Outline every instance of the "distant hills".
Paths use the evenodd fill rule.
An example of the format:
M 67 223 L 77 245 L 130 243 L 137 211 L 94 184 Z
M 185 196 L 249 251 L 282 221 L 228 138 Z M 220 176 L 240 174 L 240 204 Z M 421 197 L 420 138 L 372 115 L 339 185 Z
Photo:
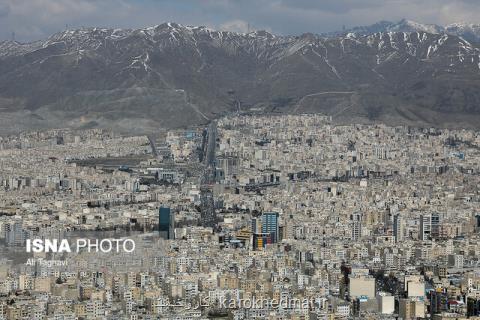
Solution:
M 380 122 L 395 124 L 480 128 L 480 47 L 478 40 L 479 26 L 458 24 L 442 27 L 403 20 L 397 23 L 383 22 L 370 26 L 321 35 L 277 36 L 264 31 L 242 34 L 170 23 L 134 30 L 89 28 L 58 33 L 43 41 L 25 44 L 9 41 L 0 42 L 0 133 L 17 132 L 23 130 L 62 127 L 82 128 L 107 127 L 124 132 L 152 132 L 161 127 L 168 128 L 207 123 L 210 119 L 235 112 L 288 113 L 322 112 L 341 122 Z

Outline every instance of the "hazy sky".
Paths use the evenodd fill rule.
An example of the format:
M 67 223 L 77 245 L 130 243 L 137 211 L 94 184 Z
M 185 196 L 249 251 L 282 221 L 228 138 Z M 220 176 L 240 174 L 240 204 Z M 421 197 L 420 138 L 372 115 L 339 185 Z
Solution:
M 249 24 L 256 29 L 263 29 L 279 34 L 299 34 L 305 32 L 319 33 L 341 29 L 343 24 L 347 27 L 370 24 L 382 20 L 396 21 L 405 18 L 425 23 L 446 24 L 456 22 L 465 22 L 480 23 L 480 0 L 0 0 L 0 40 L 10 39 L 14 31 L 17 40 L 26 41 L 45 38 L 51 34 L 65 29 L 67 23 L 70 29 L 85 26 L 133 28 L 154 25 L 169 21 L 177 22 L 188 25 L 203 25 L 218 29 L 245 32 Z

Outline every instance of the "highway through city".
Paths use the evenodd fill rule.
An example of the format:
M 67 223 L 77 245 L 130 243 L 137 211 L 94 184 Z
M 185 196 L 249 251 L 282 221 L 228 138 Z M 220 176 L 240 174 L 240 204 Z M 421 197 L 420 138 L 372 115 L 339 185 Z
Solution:
M 216 221 L 213 193 L 211 187 L 215 182 L 215 153 L 217 134 L 217 126 L 215 121 L 212 121 L 209 125 L 207 129 L 205 148 L 206 148 L 205 152 L 204 163 L 205 167 L 201 179 L 201 224 L 206 227 L 215 227 Z

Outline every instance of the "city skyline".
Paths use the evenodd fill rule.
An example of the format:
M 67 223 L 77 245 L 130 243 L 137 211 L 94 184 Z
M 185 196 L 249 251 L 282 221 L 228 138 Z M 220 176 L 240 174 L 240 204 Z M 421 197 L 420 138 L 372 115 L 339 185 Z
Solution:
M 0 319 L 130 319 L 134 318 L 201 319 L 213 314 L 238 319 L 374 319 L 478 319 L 480 315 L 480 269 L 479 150 L 480 136 L 478 130 L 426 128 L 377 124 L 337 124 L 329 116 L 318 114 L 282 115 L 257 115 L 236 114 L 220 117 L 208 125 L 163 131 L 154 136 L 123 135 L 103 129 L 32 131 L 0 138 Z

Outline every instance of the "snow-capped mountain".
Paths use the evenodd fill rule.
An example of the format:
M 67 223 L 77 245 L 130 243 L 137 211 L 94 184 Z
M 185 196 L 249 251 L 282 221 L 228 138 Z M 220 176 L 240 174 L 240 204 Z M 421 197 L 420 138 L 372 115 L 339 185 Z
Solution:
M 387 31 L 400 32 L 417 32 L 417 31 L 435 34 L 442 33 L 444 29 L 440 26 L 433 24 L 424 24 L 409 20 L 403 19 L 397 23 L 393 24 L 389 27 Z
M 398 22 L 383 21 L 367 26 L 354 27 L 345 31 L 337 31 L 323 34 L 324 36 L 331 37 L 340 36 L 349 33 L 355 33 L 361 35 L 367 35 L 382 32 L 417 32 L 415 31 L 437 34 L 444 33 L 461 37 L 468 41 L 475 42 L 480 42 L 480 25 L 478 24 L 456 23 L 445 26 L 441 26 L 433 24 L 424 24 L 409 20 L 403 19 Z
M 5 130 L 15 122 L 16 130 L 62 126 L 83 127 L 107 126 L 124 131 L 155 131 L 160 126 L 182 126 L 205 122 L 220 115 L 238 111 L 289 112 L 320 112 L 332 115 L 340 120 L 373 121 L 427 125 L 461 125 L 478 127 L 480 116 L 480 49 L 463 38 L 442 33 L 429 33 L 422 31 L 396 31 L 376 32 L 363 35 L 357 32 L 334 37 L 305 34 L 298 36 L 279 36 L 263 31 L 245 34 L 179 25 L 175 23 L 165 23 L 156 26 L 132 30 L 93 28 L 60 32 L 43 41 L 30 44 L 0 42 L 0 127 Z M 404 22 L 412 28 L 419 26 Z
M 456 24 L 452 24 L 445 26 L 444 31 L 445 32 L 449 34 L 460 36 L 465 39 L 469 41 L 476 42 L 480 42 L 480 24 L 454 23 Z
M 0 44 L 0 58 L 3 57 L 13 55 L 19 55 L 27 53 L 39 48 L 43 42 L 39 41 L 30 43 L 22 43 L 15 41 L 1 41 Z

